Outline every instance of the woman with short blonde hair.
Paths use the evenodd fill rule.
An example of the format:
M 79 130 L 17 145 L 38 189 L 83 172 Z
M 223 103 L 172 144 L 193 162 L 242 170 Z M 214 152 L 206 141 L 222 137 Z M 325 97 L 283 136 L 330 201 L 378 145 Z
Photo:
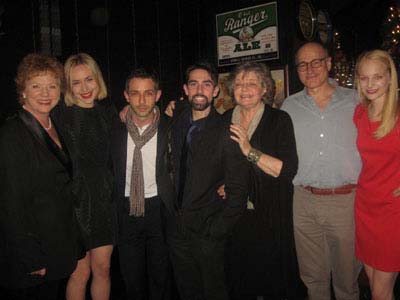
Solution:
M 95 80 L 96 80 L 99 86 L 99 92 L 96 100 L 104 100 L 107 96 L 107 90 L 106 85 L 104 81 L 102 73 L 96 61 L 89 55 L 85 53 L 78 53 L 78 54 L 70 56 L 65 63 L 64 68 L 65 75 L 67 86 L 68 87 L 72 86 L 71 77 L 71 69 L 79 65 L 86 65 L 91 71 Z M 65 102 L 67 106 L 71 106 L 77 102 L 76 98 L 72 92 L 73 89 L 67 88 L 64 96 Z
M 111 200 L 112 198 L 113 178 L 110 163 L 110 148 L 111 126 L 116 113 L 114 107 L 106 99 L 107 91 L 102 74 L 96 62 L 89 54 L 79 53 L 68 57 L 64 67 L 66 81 L 65 104 L 59 105 L 58 110 L 54 113 L 70 151 L 73 164 L 73 189 L 76 199 L 76 211 L 86 253 L 85 257 L 79 261 L 77 267 L 68 282 L 66 292 L 66 300 L 85 300 L 87 282 L 92 275 L 90 292 L 93 300 L 109 300 L 110 290 L 110 261 L 115 241 L 115 233 L 114 229 L 115 217 Z
M 247 158 L 250 171 L 250 179 L 249 196 L 246 210 L 234 226 L 227 244 L 227 275 L 230 288 L 230 299 L 255 299 L 259 296 L 270 299 L 293 299 L 301 297 L 301 288 L 294 243 L 292 206 L 293 202 L 293 187 L 292 180 L 297 171 L 298 162 L 293 125 L 290 117 L 286 112 L 276 109 L 266 103 L 269 88 L 268 81 L 271 76 L 270 70 L 265 64 L 258 62 L 244 62 L 237 65 L 229 76 L 230 92 L 235 101 L 236 105 L 234 109 L 226 112 L 223 116 L 230 122 L 231 138 L 238 143 L 243 155 Z

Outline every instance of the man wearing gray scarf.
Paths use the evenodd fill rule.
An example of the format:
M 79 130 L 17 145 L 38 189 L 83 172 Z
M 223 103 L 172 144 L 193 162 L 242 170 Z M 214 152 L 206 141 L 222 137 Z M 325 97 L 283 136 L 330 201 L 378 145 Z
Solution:
M 167 165 L 167 133 L 169 126 L 169 120 L 162 116 L 156 104 L 160 97 L 159 81 L 156 74 L 142 69 L 138 69 L 133 71 L 126 81 L 124 96 L 129 104 L 125 124 L 117 120 L 113 129 L 112 146 L 113 165 L 115 176 L 115 183 L 114 200 L 117 205 L 118 221 L 118 244 L 121 272 L 126 287 L 127 299 L 141 299 L 159 300 L 168 298 L 169 289 L 168 254 L 164 234 L 163 216 L 169 209 L 171 213 L 174 197 L 173 188 Z

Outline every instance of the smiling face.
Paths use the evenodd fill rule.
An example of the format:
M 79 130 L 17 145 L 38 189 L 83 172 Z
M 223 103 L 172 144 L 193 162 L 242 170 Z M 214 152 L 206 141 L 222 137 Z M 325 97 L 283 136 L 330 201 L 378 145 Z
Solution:
M 42 73 L 26 80 L 25 87 L 22 92 L 22 96 L 24 101 L 24 108 L 31 113 L 38 119 L 48 116 L 51 110 L 55 107 L 58 102 L 60 98 L 60 80 L 55 78 L 53 74 L 49 72 L 45 72 L 47 73 Z
M 306 68 L 305 69 L 297 67 L 297 72 L 300 80 L 307 89 L 315 89 L 323 86 L 328 83 L 329 76 L 329 72 L 331 68 L 331 58 L 327 54 L 325 49 L 319 45 L 314 43 L 306 44 L 298 50 L 296 57 L 296 65 L 299 66 L 306 64 Z M 313 67 L 311 62 L 319 61 L 322 63 L 318 64 L 314 63 L 315 65 L 319 65 Z
M 365 58 L 359 65 L 357 72 L 358 78 L 358 83 L 362 93 L 366 98 L 372 102 L 374 101 L 383 103 L 385 99 L 387 93 L 389 89 L 391 79 L 389 70 L 387 66 L 382 62 L 378 60 Z
M 212 102 L 214 97 L 218 96 L 219 88 L 214 83 L 210 74 L 206 70 L 202 69 L 195 69 L 190 72 L 187 84 L 184 85 L 184 89 L 185 93 L 188 97 L 189 101 L 191 104 L 193 110 L 200 111 L 204 111 L 208 110 Z
M 266 88 L 262 84 L 260 79 L 255 72 L 249 71 L 251 72 L 242 72 L 238 73 L 234 80 L 233 85 L 233 92 L 235 100 L 240 107 L 247 109 L 254 108 L 261 104 L 262 98 L 266 92 Z
M 77 105 L 83 107 L 93 107 L 94 101 L 98 98 L 99 90 L 99 85 L 93 73 L 88 66 L 84 64 L 80 64 L 71 68 L 70 73 L 70 87 L 73 95 L 76 100 Z

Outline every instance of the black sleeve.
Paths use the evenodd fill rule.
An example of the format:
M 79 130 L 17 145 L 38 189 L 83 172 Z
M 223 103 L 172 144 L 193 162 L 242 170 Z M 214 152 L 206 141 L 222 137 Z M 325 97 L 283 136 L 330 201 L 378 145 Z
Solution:
M 250 172 L 249 164 L 241 152 L 238 144 L 229 137 L 229 130 L 226 126 L 223 136 L 224 144 L 222 155 L 224 170 L 224 177 L 226 198 L 224 201 L 224 207 L 222 211 L 211 224 L 210 233 L 210 238 L 220 239 L 226 237 L 226 236 L 243 213 L 245 211 L 248 197 Z
M 280 115 L 277 121 L 278 122 L 277 129 L 277 146 L 276 153 L 278 154 L 276 158 L 280 159 L 283 163 L 279 178 L 284 178 L 288 180 L 292 181 L 297 172 L 298 166 L 298 161 L 296 145 L 293 126 L 292 121 L 290 117 L 286 112 L 280 111 Z
M 1 257 L 1 265 L 4 272 L 11 274 L 23 275 L 44 268 L 44 257 L 41 250 L 40 239 L 36 232 L 33 212 L 31 203 L 35 194 L 35 187 L 32 181 L 35 174 L 32 169 L 35 160 L 27 134 L 21 135 L 19 131 L 11 133 L 0 130 L 0 207 Z M 9 267 L 5 270 L 3 267 Z

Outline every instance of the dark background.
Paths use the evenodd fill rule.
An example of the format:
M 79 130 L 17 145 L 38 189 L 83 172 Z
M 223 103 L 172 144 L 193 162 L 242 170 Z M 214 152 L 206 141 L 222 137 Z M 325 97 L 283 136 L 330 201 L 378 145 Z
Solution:
M 182 93 L 183 74 L 186 67 L 197 59 L 205 58 L 215 63 L 217 62 L 215 15 L 219 13 L 260 4 L 271 1 L 232 0 L 228 1 L 213 0 L 42 0 L 0 0 L 0 39 L 1 59 L 0 85 L 1 89 L 0 112 L 3 116 L 12 114 L 18 108 L 13 81 L 18 63 L 26 53 L 46 50 L 55 55 L 63 62 L 71 54 L 81 51 L 89 53 L 98 61 L 110 91 L 110 98 L 119 108 L 125 103 L 122 96 L 125 78 L 133 67 L 143 66 L 153 68 L 160 74 L 163 91 L 161 105 L 165 106 L 169 100 L 178 98 Z M 389 6 L 397 1 L 383 0 L 313 0 L 316 9 L 326 9 L 330 14 L 334 28 L 341 32 L 343 52 L 353 58 L 364 50 L 378 47 L 382 44 L 381 27 Z M 293 58 L 296 47 L 303 41 L 297 25 L 298 0 L 277 0 L 280 44 L 280 59 L 266 62 L 273 67 L 288 64 L 290 93 L 298 91 L 300 86 L 293 67 Z M 44 25 L 54 31 L 61 42 L 45 38 Z M 219 68 L 220 72 L 228 72 L 230 67 Z M 57 19 L 57 5 L 59 10 Z

